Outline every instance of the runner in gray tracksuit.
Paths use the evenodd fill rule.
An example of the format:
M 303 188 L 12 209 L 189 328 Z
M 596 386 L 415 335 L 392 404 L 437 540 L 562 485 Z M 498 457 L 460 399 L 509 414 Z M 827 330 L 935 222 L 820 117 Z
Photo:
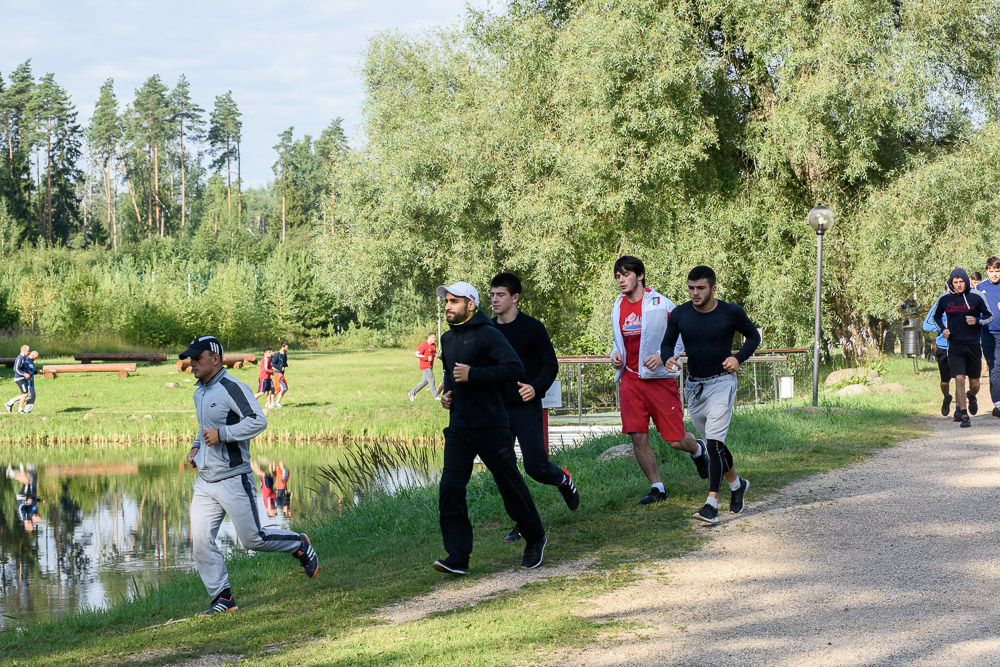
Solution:
M 237 609 L 229 587 L 228 573 L 223 556 L 215 540 L 223 518 L 228 514 L 241 543 L 250 551 L 287 552 L 298 557 L 308 576 L 313 577 L 318 570 L 318 559 L 306 535 L 290 531 L 262 527 L 258 513 L 256 487 L 250 462 L 249 441 L 266 430 L 267 422 L 251 388 L 228 374 L 222 366 L 222 346 L 213 336 L 202 336 L 194 340 L 180 358 L 191 358 L 193 372 L 199 380 L 193 397 L 200 429 L 187 458 L 199 469 L 191 504 L 191 530 L 196 567 L 213 601 L 205 615 Z

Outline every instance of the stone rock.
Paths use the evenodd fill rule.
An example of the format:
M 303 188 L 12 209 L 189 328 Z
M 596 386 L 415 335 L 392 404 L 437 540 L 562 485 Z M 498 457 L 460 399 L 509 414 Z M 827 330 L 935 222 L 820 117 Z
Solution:
M 147 420 L 152 420 L 153 418 L 151 414 L 145 414 L 143 418 Z
M 846 386 L 834 393 L 835 396 L 842 397 L 854 396 L 872 393 L 873 389 L 867 385 L 857 384 L 852 384 Z
M 819 413 L 824 413 L 831 412 L 840 413 L 863 414 L 863 411 L 854 409 L 847 409 L 839 407 L 825 406 L 793 406 L 785 408 L 785 411 L 794 412 Z
M 83 420 L 90 420 L 94 418 L 94 414 L 87 412 L 89 413 L 85 413 L 82 417 Z
M 139 418 L 135 415 L 130 415 L 129 418 L 129 420 L 136 420 Z
M 849 380 L 857 378 L 858 380 L 867 379 L 869 384 L 874 384 L 873 380 L 880 377 L 878 372 L 873 369 L 855 368 L 848 368 L 832 372 L 826 379 L 824 385 L 834 385 Z
M 615 458 L 632 457 L 634 456 L 633 444 L 629 443 L 624 443 L 626 444 L 617 445 L 610 448 L 601 453 L 598 458 L 601 461 L 607 461 Z
M 179 387 L 179 383 L 173 382 L 168 382 L 164 385 L 168 388 L 177 388 Z
M 41 421 L 48 421 L 48 417 L 47 416 L 43 416 L 41 419 Z
M 872 387 L 873 391 L 880 393 L 887 393 L 896 394 L 910 392 L 914 390 L 897 383 L 887 383 Z

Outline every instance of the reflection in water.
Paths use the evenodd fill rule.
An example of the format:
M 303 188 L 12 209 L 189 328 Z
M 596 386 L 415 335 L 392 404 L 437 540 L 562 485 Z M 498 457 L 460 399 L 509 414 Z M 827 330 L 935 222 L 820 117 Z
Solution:
M 103 607 L 165 581 L 175 572 L 193 570 L 188 509 L 196 473 L 177 458 L 122 463 L 120 458 L 114 461 L 64 464 L 11 464 L 0 490 L 0 629 L 42 620 L 90 607 Z M 263 525 L 291 529 L 293 499 L 296 519 L 312 521 L 341 513 L 341 496 L 357 501 L 359 488 L 340 486 L 318 474 L 321 467 L 335 470 L 351 465 L 343 450 L 318 449 L 277 458 L 259 457 L 253 471 L 259 481 L 258 508 Z M 391 491 L 401 485 L 430 480 L 429 473 L 403 468 L 371 471 L 380 478 L 366 485 Z M 237 545 L 236 533 L 228 518 L 222 523 L 217 542 L 226 554 Z

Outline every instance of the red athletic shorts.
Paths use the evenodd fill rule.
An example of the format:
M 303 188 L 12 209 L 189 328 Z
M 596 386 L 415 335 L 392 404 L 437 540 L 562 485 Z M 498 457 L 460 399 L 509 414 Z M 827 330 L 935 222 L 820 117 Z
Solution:
M 681 441 L 684 437 L 683 410 L 676 381 L 672 378 L 664 378 L 643 380 L 627 370 L 623 375 L 619 390 L 623 433 L 648 433 L 650 417 L 662 439 L 669 441 Z

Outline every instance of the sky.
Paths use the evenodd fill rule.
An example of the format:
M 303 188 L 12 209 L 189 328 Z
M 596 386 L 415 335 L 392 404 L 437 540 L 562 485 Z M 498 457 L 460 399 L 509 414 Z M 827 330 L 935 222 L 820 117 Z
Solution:
M 342 117 L 350 141 L 355 147 L 362 139 L 358 123 L 364 95 L 359 70 L 364 49 L 372 36 L 388 31 L 417 35 L 435 27 L 454 24 L 464 16 L 467 6 L 479 8 L 497 7 L 500 0 L 349 0 L 298 2 L 251 0 L 173 0 L 161 2 L 115 2 L 108 0 L 39 0 L 29 3 L 0 0 L 0 74 L 6 80 L 16 66 L 30 57 L 36 79 L 49 72 L 69 92 L 77 108 L 81 125 L 88 123 L 102 83 L 113 77 L 116 95 L 122 109 L 148 77 L 158 73 L 170 89 L 182 73 L 187 76 L 195 102 L 209 113 L 216 97 L 230 89 L 243 115 L 242 171 L 246 186 L 257 187 L 273 179 L 274 147 L 280 132 L 294 125 L 296 139 L 307 133 L 316 138 L 335 117 Z

